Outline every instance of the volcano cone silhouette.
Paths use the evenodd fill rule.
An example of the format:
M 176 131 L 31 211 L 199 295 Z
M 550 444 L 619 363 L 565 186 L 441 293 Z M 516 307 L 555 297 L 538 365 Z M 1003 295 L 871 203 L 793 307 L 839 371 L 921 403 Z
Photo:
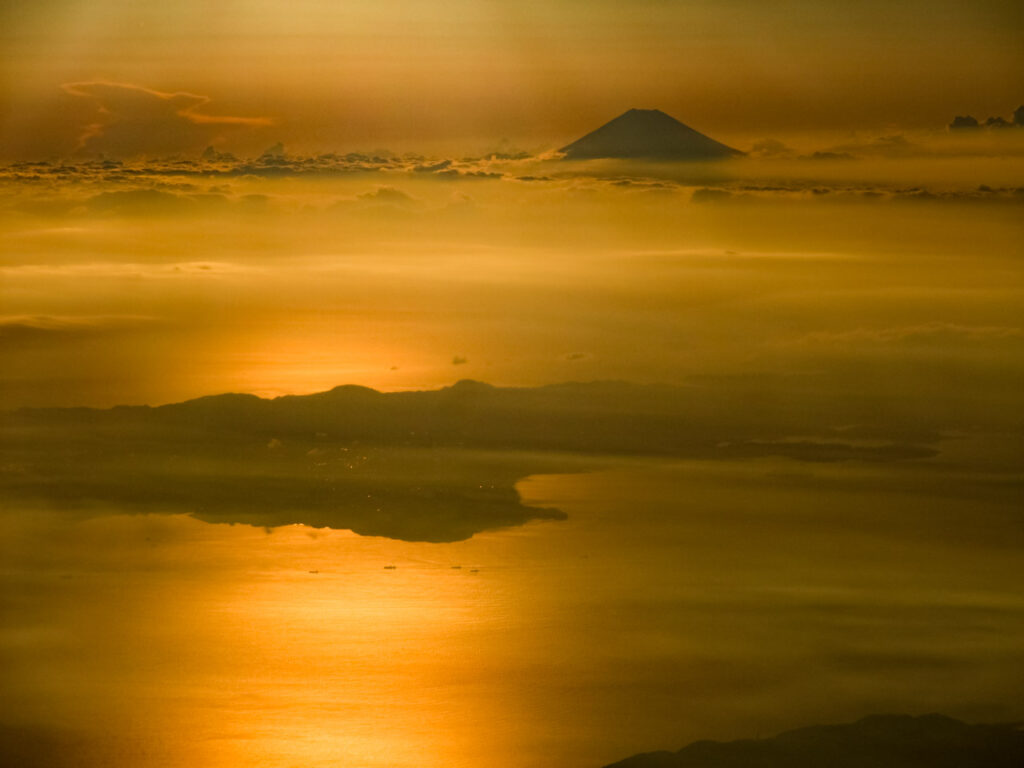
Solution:
M 719 159 L 738 156 L 744 153 L 722 144 L 687 126 L 659 110 L 631 109 L 623 114 L 583 137 L 561 149 L 567 159 L 622 158 L 661 160 L 698 160 Z

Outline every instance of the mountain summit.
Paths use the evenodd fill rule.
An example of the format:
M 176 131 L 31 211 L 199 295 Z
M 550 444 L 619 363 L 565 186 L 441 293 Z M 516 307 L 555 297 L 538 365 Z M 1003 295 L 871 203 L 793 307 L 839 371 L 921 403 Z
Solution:
M 699 160 L 718 159 L 742 155 L 743 153 L 718 142 L 691 128 L 659 110 L 630 109 L 615 119 L 561 149 L 567 159 L 611 158 L 665 160 Z

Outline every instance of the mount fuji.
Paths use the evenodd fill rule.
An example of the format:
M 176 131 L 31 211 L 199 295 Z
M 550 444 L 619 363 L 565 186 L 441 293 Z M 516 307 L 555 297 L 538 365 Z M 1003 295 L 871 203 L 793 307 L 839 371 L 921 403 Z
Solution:
M 697 131 L 659 110 L 631 109 L 601 127 L 559 150 L 568 159 L 588 159 L 605 158 L 683 161 L 718 159 L 740 156 L 744 154 Z

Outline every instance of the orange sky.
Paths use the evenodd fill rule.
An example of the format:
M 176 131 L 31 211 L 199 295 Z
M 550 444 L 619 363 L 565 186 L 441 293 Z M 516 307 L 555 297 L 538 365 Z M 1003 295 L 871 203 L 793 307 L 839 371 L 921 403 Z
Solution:
M 258 151 L 278 139 L 297 151 L 372 149 L 484 149 L 505 138 L 534 150 L 569 140 L 630 107 L 657 107 L 723 140 L 750 140 L 788 132 L 941 128 L 956 114 L 1007 115 L 1024 100 L 1018 73 L 1024 70 L 1024 14 L 1013 0 L 848 3 L 795 0 L 766 4 L 743 0 L 672 2 L 433 0 L 268 3 L 245 0 L 217 3 L 44 0 L 0 11 L 0 141 L 7 159 L 68 155 L 116 122 L 123 154 L 190 150 L 211 143 L 238 151 Z M 98 82 L 129 86 L 100 93 L 66 84 Z

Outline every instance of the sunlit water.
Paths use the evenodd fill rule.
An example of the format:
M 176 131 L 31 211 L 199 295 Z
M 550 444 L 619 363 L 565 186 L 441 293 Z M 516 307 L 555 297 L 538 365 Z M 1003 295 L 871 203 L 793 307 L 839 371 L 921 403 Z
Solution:
M 640 751 L 681 746 L 698 738 L 739 738 L 883 711 L 944 712 L 967 719 L 992 720 L 1024 717 L 1019 695 L 1024 686 L 1024 576 L 1012 494 L 931 494 L 928 473 L 760 461 L 725 464 L 630 465 L 591 474 L 532 477 L 518 486 L 525 501 L 562 508 L 569 519 L 486 533 L 456 544 L 417 544 L 295 527 L 273 530 L 202 523 L 183 516 L 109 516 L 74 522 L 51 515 L 5 515 L 4 526 L 3 719 L 18 739 L 51 741 L 50 764 L 117 767 L 226 766 L 388 768 L 598 766 Z

